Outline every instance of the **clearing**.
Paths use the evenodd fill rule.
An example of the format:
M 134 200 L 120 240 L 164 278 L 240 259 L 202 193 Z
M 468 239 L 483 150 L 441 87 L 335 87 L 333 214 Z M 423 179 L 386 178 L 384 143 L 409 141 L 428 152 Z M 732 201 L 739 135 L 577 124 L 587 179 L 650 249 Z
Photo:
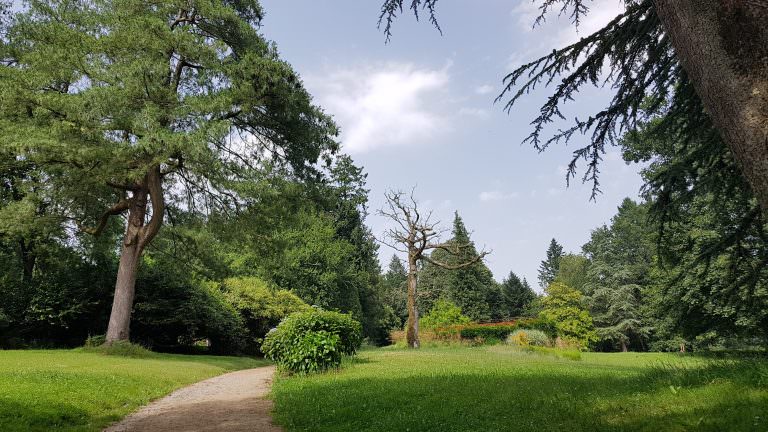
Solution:
M 488 347 L 423 348 L 418 351 L 388 348 L 363 351 L 338 371 L 314 376 L 278 378 L 274 384 L 275 422 L 284 426 L 287 431 L 554 431 L 631 430 L 668 431 L 686 430 L 737 431 L 766 430 L 768 426 L 768 363 L 764 360 L 718 360 L 664 353 L 583 353 L 580 362 L 518 351 L 511 347 L 500 345 Z

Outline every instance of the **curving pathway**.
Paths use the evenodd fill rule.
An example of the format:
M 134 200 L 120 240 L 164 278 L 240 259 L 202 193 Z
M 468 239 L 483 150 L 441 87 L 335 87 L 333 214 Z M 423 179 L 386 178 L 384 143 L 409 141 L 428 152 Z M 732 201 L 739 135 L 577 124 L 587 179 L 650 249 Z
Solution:
M 180 432 L 217 431 L 282 432 L 281 428 L 273 424 L 271 418 L 272 401 L 264 398 L 269 392 L 275 369 L 269 366 L 229 373 L 206 380 L 178 390 L 163 398 L 151 403 L 117 423 L 107 428 L 104 432 Z

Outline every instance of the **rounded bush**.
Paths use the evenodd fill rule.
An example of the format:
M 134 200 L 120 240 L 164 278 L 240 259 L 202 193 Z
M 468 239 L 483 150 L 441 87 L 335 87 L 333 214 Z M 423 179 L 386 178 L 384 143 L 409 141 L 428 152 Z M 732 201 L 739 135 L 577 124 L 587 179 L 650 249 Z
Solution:
M 506 338 L 506 343 L 521 346 L 548 346 L 550 342 L 549 338 L 545 332 L 535 329 L 518 329 L 513 332 Z
M 321 371 L 340 366 L 342 355 L 354 355 L 362 340 L 362 331 L 361 324 L 353 319 L 350 315 L 316 309 L 305 312 L 300 312 L 292 314 L 283 320 L 277 327 L 268 333 L 261 348 L 266 357 L 276 362 L 281 369 L 296 373 L 308 373 Z

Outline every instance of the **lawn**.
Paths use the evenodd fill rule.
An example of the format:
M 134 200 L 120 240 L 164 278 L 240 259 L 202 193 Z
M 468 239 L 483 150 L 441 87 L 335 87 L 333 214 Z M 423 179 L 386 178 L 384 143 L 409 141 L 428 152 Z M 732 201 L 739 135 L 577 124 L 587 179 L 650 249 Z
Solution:
M 710 430 L 768 431 L 768 362 L 751 360 L 717 360 L 658 353 L 584 353 L 580 362 L 518 351 L 506 346 L 472 348 L 432 348 L 415 351 L 389 348 L 365 351 L 338 371 L 316 376 L 279 378 L 273 388 L 276 421 L 290 431 L 540 431 L 644 430 L 655 431 Z
M 0 351 L 0 431 L 96 431 L 152 400 L 160 397 L 179 387 L 229 371 L 260 366 L 266 362 L 247 358 L 153 354 L 146 358 L 130 358 L 67 350 L 27 350 L 21 351 Z

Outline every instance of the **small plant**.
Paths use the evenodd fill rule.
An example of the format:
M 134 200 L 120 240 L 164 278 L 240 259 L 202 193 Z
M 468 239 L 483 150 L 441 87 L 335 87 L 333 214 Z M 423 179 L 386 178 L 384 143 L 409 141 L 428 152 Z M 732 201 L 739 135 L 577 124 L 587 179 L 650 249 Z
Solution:
M 99 342 L 99 336 L 91 337 L 86 341 L 86 345 L 82 349 L 83 351 L 97 353 L 105 355 L 138 358 L 144 358 L 153 356 L 155 353 L 140 345 L 132 343 L 128 341 L 117 341 L 107 344 L 103 342 L 98 345 L 95 344 Z
M 94 336 L 89 335 L 85 342 L 84 347 L 89 348 L 95 348 L 100 346 L 104 344 L 106 340 L 106 336 L 104 335 L 92 335 Z
M 521 346 L 536 346 L 545 347 L 550 345 L 550 340 L 546 333 L 540 330 L 532 329 L 519 329 L 510 334 L 506 340 L 507 344 L 511 344 Z
M 362 331 L 360 323 L 354 320 L 350 315 L 313 309 L 309 311 L 294 313 L 282 321 L 277 327 L 268 333 L 261 348 L 266 357 L 276 362 L 278 366 L 283 370 L 295 373 L 312 373 L 338 367 L 341 363 L 342 356 L 355 354 L 362 341 L 361 335 Z

